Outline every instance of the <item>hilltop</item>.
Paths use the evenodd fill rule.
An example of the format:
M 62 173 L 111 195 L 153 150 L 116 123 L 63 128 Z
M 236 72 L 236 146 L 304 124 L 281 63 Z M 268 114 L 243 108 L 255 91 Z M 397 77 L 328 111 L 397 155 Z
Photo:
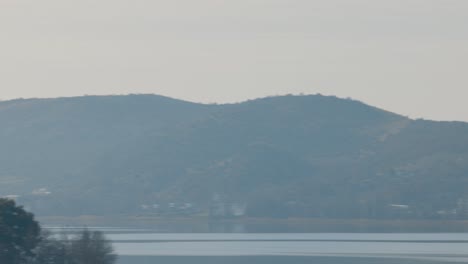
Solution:
M 468 124 L 461 122 L 437 122 L 426 120 L 414 120 L 352 100 L 320 95 L 268 97 L 235 104 L 217 105 L 198 104 L 154 95 L 130 95 L 126 96 L 94 96 L 48 99 L 24 99 L 0 102 L 0 196 L 16 197 L 19 202 L 41 215 L 119 214 L 178 215 L 210 214 L 217 217 L 244 215 L 259 217 L 396 218 L 464 218 L 468 212 Z

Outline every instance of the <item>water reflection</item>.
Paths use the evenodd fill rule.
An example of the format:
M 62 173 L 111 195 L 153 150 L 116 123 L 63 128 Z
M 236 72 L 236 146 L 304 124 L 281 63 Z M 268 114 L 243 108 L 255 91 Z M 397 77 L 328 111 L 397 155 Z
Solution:
M 118 264 L 141 264 L 158 263 L 173 264 L 197 263 L 250 264 L 271 263 L 275 264 L 292 263 L 303 264 L 307 263 L 330 264 L 355 264 L 372 263 L 376 264 L 411 263 L 431 263 L 468 262 L 468 233 L 319 233 L 250 233 L 242 232 L 245 225 L 235 233 L 219 233 L 222 229 L 215 229 L 216 233 L 194 233 L 197 229 L 184 229 L 185 233 L 167 233 L 168 229 L 162 229 L 159 225 L 153 229 L 148 226 L 142 228 L 134 227 L 108 227 L 100 225 L 88 228 L 104 231 L 109 239 L 113 241 L 116 251 L 121 257 Z M 62 232 L 73 233 L 83 227 L 48 227 L 54 232 L 58 233 Z
M 122 255 L 131 256 L 331 256 L 397 258 L 428 259 L 451 261 L 456 260 L 468 261 L 468 234 L 364 234 L 334 233 L 332 234 L 110 234 L 109 236 L 113 241 L 118 241 L 115 245 L 117 252 Z

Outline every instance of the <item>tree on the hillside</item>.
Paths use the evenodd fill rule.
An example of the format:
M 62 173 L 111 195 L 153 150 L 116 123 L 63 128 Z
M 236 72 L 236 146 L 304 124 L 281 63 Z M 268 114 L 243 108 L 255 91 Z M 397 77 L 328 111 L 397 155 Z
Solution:
M 12 200 L 0 198 L 0 263 L 17 264 L 24 262 L 29 257 L 33 256 L 33 251 L 40 240 L 40 227 L 37 221 L 34 220 L 33 214 L 25 211 L 21 206 L 17 206 L 15 202 Z
M 106 239 L 102 232 L 98 231 L 90 231 L 86 229 L 75 238 L 71 240 L 70 247 L 70 256 L 74 264 L 112 264 L 116 262 L 117 257 L 114 252 L 111 242 Z

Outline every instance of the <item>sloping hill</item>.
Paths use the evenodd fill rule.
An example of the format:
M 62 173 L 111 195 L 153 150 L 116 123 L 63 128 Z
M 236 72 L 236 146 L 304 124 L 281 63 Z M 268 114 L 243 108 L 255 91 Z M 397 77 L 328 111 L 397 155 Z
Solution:
M 40 214 L 157 214 L 162 215 L 210 213 L 219 216 L 229 215 L 233 210 L 242 215 L 243 207 L 250 216 L 365 217 L 379 218 L 408 217 L 432 218 L 439 217 L 464 217 L 463 207 L 468 193 L 468 123 L 416 121 L 354 101 L 317 95 L 273 97 L 226 105 L 203 105 L 152 95 L 131 95 L 127 96 L 97 96 L 70 98 L 14 100 L 0 103 L 0 195 L 18 195 L 21 202 Z

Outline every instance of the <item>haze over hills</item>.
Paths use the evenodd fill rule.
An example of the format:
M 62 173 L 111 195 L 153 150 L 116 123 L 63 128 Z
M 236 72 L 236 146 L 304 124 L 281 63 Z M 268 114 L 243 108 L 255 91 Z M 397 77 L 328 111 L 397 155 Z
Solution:
M 424 120 L 413 120 L 351 100 L 318 95 L 269 97 L 236 104 L 218 105 L 197 104 L 154 95 L 130 95 L 126 96 L 93 96 L 51 99 L 29 99 L 0 102 L 0 196 L 17 197 L 18 201 L 40 215 L 122 214 L 179 215 L 210 214 L 214 217 L 238 216 L 243 215 L 262 217 L 398 218 L 465 218 L 468 212 L 468 124 L 460 122 L 436 122 Z

